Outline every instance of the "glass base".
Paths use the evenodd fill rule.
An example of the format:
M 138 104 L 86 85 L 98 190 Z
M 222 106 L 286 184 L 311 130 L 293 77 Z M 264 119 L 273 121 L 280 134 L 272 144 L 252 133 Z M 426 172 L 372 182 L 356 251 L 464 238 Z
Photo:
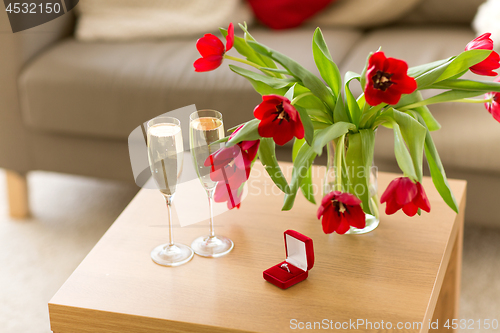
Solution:
M 197 238 L 192 242 L 191 246 L 195 253 L 200 256 L 205 257 L 219 257 L 225 255 L 231 251 L 234 247 L 234 243 L 228 238 L 221 236 L 202 236 Z
M 175 244 L 171 245 L 167 244 L 162 244 L 153 249 L 151 253 L 151 257 L 154 262 L 159 265 L 166 266 L 178 266 L 188 262 L 193 258 L 194 253 L 192 249 L 188 246 L 183 244 Z
M 374 216 L 370 214 L 366 214 L 366 224 L 365 228 L 361 229 L 356 228 L 351 226 L 350 229 L 344 234 L 364 234 L 373 231 L 379 224 L 379 219 Z

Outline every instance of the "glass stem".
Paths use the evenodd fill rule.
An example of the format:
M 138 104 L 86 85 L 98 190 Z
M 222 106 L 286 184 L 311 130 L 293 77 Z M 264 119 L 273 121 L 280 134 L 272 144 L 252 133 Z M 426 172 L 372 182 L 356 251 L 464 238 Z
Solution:
M 213 197 L 215 189 L 213 189 L 207 191 L 209 204 L 210 218 L 209 230 L 209 234 L 210 238 L 216 237 L 215 236 L 213 218 Z
M 168 215 L 168 219 L 169 235 L 169 246 L 173 246 L 174 245 L 173 238 L 173 232 L 172 223 L 171 204 L 172 202 L 171 197 L 169 197 L 165 196 L 166 203 Z

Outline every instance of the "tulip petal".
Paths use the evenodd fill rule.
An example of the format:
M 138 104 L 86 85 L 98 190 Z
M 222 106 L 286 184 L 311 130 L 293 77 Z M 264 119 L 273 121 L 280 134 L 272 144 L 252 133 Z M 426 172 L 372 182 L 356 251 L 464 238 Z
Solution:
M 221 65 L 223 59 L 222 56 L 216 57 L 215 55 L 214 57 L 206 58 L 200 58 L 196 60 L 193 64 L 196 72 L 204 72 L 211 71 L 217 68 Z
M 386 208 L 385 212 L 387 215 L 391 215 L 395 213 L 400 209 L 403 207 L 397 203 L 395 199 L 396 198 L 389 198 L 386 204 Z
M 351 206 L 356 206 L 361 204 L 361 200 L 354 195 L 353 194 L 344 192 L 344 193 L 339 194 L 336 199 L 346 205 Z
M 349 213 L 350 214 L 345 214 L 345 218 L 347 219 L 348 224 L 356 228 L 361 229 L 365 227 L 366 225 L 366 216 L 364 212 L 361 207 L 361 206 L 357 205 L 359 206 L 352 206 L 348 207 Z
M 493 48 L 493 42 L 490 37 L 492 33 L 486 33 L 476 38 L 467 44 L 465 50 L 480 49 L 485 49 L 492 50 Z
M 386 58 L 384 52 L 379 51 L 377 52 L 376 52 L 370 57 L 369 62 L 369 68 L 375 67 L 376 68 L 383 68 Z
M 226 52 L 230 50 L 233 46 L 234 42 L 234 28 L 233 23 L 230 23 L 228 29 L 228 33 L 226 37 Z
M 278 104 L 271 100 L 267 100 L 265 101 L 264 101 L 260 104 L 256 106 L 253 112 L 255 118 L 262 120 L 264 117 L 268 116 L 267 113 L 271 113 L 276 111 L 276 105 Z
M 297 137 L 299 139 L 303 139 L 305 134 L 305 131 L 302 122 L 296 122 L 294 123 L 293 124 L 293 136 Z
M 335 231 L 339 234 L 345 234 L 350 228 L 350 226 L 343 214 L 340 214 L 340 223 L 336 229 Z
M 337 197 L 342 192 L 337 191 L 334 191 L 330 192 L 324 196 L 321 202 L 321 206 L 322 204 L 323 206 L 329 204 L 331 200 Z
M 318 208 L 317 213 L 317 217 L 319 220 L 324 213 L 325 209 L 325 207 L 321 205 Z
M 398 205 L 403 206 L 413 201 L 413 200 L 418 193 L 418 189 L 416 184 L 408 177 L 402 177 L 396 189 L 395 194 L 396 201 Z
M 384 192 L 381 197 L 380 202 L 383 203 L 389 200 L 389 198 L 393 196 L 396 189 L 400 180 L 402 177 L 392 180 Z
M 339 215 L 334 211 L 332 206 L 331 206 L 325 209 L 324 215 L 323 213 L 322 225 L 324 233 L 329 234 L 335 231 L 338 227 L 341 221 L 340 219 L 341 219 Z
M 222 57 L 224 54 L 224 49 L 225 51 L 224 45 L 219 38 L 212 34 L 205 34 L 205 36 L 199 39 L 196 44 L 196 47 L 202 57 L 205 58 L 212 56 L 218 56 Z
M 429 213 L 431 208 L 430 203 L 423 187 L 420 183 L 417 183 L 418 191 L 419 193 L 415 199 L 414 202 L 418 207 L 425 211 Z
M 409 203 L 403 206 L 403 212 L 407 215 L 411 217 L 412 217 L 416 214 L 418 210 L 418 206 L 416 205 L 412 202 Z

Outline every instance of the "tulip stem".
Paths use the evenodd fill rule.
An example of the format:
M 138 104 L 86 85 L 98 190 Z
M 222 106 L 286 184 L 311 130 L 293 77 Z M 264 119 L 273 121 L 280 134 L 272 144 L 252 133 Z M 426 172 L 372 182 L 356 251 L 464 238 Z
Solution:
M 436 104 L 448 102 L 472 103 L 491 103 L 493 100 L 493 96 L 492 98 L 484 99 L 478 99 L 466 98 L 453 100 L 430 103 L 426 102 L 426 100 L 422 101 L 412 104 L 404 106 L 399 108 L 400 111 L 406 111 L 419 106 Z
M 493 101 L 493 96 L 492 98 L 486 99 L 471 99 L 467 98 L 455 100 L 454 102 L 469 103 L 489 103 Z
M 308 92 L 301 94 L 297 96 L 291 101 L 291 105 L 293 105 L 297 103 L 297 101 L 304 97 L 311 95 L 315 95 L 311 92 Z
M 336 156 L 335 157 L 336 161 L 335 162 L 335 171 L 336 175 L 335 176 L 336 190 L 341 191 L 343 192 L 342 183 L 342 158 L 344 153 L 345 145 L 344 147 L 345 138 L 345 134 L 338 138 L 338 140 L 339 140 L 336 145 L 337 146 L 335 152 Z
M 234 57 L 226 54 L 225 53 L 224 58 L 227 59 L 243 63 L 249 65 L 258 69 L 259 69 L 263 66 L 261 66 L 253 62 L 249 61 L 245 59 Z

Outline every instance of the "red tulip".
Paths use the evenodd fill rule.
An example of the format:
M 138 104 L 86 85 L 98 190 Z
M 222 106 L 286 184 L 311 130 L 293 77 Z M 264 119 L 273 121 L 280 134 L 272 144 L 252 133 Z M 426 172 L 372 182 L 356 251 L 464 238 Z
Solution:
M 494 51 L 489 55 L 486 59 L 470 68 L 472 72 L 479 75 L 491 76 L 495 76 L 498 74 L 492 70 L 500 68 L 500 57 L 498 53 Z M 480 49 L 493 50 L 493 41 L 490 39 L 491 33 L 485 33 L 468 43 L 465 49 L 466 50 Z
M 196 72 L 204 72 L 213 70 L 217 68 L 221 65 L 225 53 L 231 49 L 234 43 L 234 27 L 231 22 L 228 28 L 228 33 L 226 37 L 226 48 L 222 43 L 219 38 L 212 34 L 205 34 L 203 38 L 198 39 L 196 46 L 199 52 L 202 57 L 196 60 L 193 64 Z
M 409 94 L 417 89 L 417 84 L 414 78 L 407 75 L 408 66 L 406 62 L 393 58 L 386 58 L 383 52 L 378 51 L 370 57 L 366 74 L 366 84 L 364 89 L 366 102 L 370 105 L 374 106 L 383 103 L 394 105 L 398 103 L 402 94 Z
M 239 187 L 233 187 L 229 184 L 225 182 L 219 182 L 215 188 L 214 199 L 215 202 L 227 202 L 228 209 L 238 208 L 239 209 L 241 205 L 241 197 L 242 193 L 239 193 Z
M 242 166 L 243 162 L 236 163 L 237 160 L 243 160 L 240 146 L 236 145 L 231 147 L 225 147 L 218 150 L 212 154 L 205 160 L 204 164 L 206 167 L 211 166 L 210 175 L 211 181 L 226 182 L 230 179 L 232 180 L 231 187 L 233 189 L 238 187 L 248 179 L 247 175 L 244 168 L 239 169 L 238 164 Z
M 492 92 L 485 95 L 486 100 L 487 99 L 492 99 L 492 101 L 490 102 L 485 103 L 485 106 L 488 111 L 493 117 L 493 118 L 499 122 L 500 122 L 500 102 L 499 104 L 500 98 L 500 93 L 496 92 Z
M 258 132 L 261 137 L 272 137 L 276 144 L 283 145 L 292 139 L 294 136 L 301 140 L 304 136 L 304 129 L 298 112 L 286 97 L 275 95 L 267 95 L 263 97 L 263 102 L 254 109 L 254 116 L 261 121 L 258 126 Z
M 323 231 L 327 234 L 329 234 L 335 231 L 339 234 L 344 234 L 349 230 L 351 226 L 360 229 L 364 228 L 366 225 L 365 214 L 360 206 L 361 200 L 349 193 L 345 193 L 338 191 L 333 191 L 326 195 L 322 200 L 320 207 L 318 208 L 317 215 L 319 220 L 323 215 L 322 222 Z
M 235 158 L 235 162 L 238 168 L 246 170 L 248 178 L 250 173 L 251 165 L 257 154 L 260 144 L 260 140 L 253 140 L 251 141 L 243 141 L 237 144 L 241 150 L 242 158 Z M 240 125 L 230 136 L 231 140 L 236 134 L 244 125 Z
M 243 141 L 231 147 L 225 147 L 218 150 L 209 156 L 204 163 L 205 166 L 211 166 L 210 175 L 211 180 L 218 182 L 215 189 L 214 198 L 214 202 L 226 202 L 229 209 L 236 207 L 239 208 L 241 201 L 241 193 L 238 193 L 241 186 L 249 177 L 251 165 L 257 153 L 260 142 L 258 139 L 254 141 Z M 235 133 L 243 126 L 241 126 L 229 137 L 234 137 Z
M 389 185 L 381 197 L 381 203 L 387 202 L 385 213 L 389 215 L 393 214 L 397 211 L 402 208 L 404 213 L 409 216 L 414 216 L 417 212 L 419 208 L 427 212 L 430 212 L 430 203 L 422 186 L 419 182 L 413 182 L 409 177 L 401 177 L 393 180 Z

